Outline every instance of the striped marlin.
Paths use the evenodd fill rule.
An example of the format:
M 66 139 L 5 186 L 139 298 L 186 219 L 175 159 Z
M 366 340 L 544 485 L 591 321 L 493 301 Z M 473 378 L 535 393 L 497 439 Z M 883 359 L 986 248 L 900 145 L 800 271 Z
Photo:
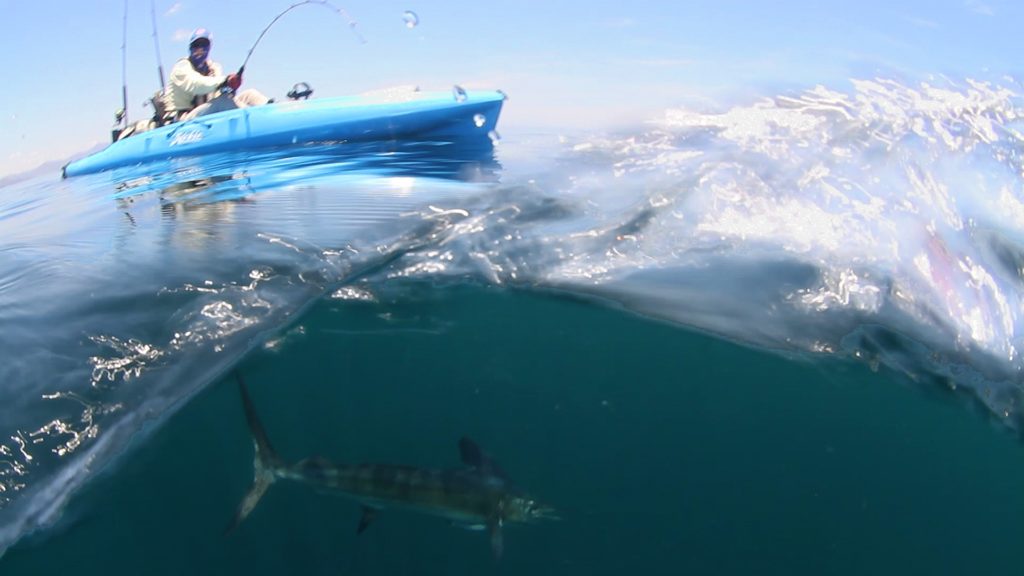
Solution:
M 227 531 L 232 531 L 248 516 L 271 485 L 279 479 L 296 481 L 350 497 L 360 503 L 362 510 L 356 533 L 362 533 L 376 517 L 379 510 L 388 507 L 401 507 L 448 519 L 454 525 L 476 530 L 488 530 L 493 554 L 499 558 L 503 550 L 503 528 L 506 523 L 530 523 L 543 520 L 559 520 L 555 510 L 540 503 L 528 495 L 510 485 L 500 467 L 472 439 L 461 437 L 459 444 L 461 459 L 465 467 L 453 469 L 424 469 L 410 466 L 382 464 L 334 464 L 321 457 L 308 458 L 291 465 L 284 464 L 273 448 L 240 375 L 236 374 L 247 421 L 255 447 L 253 484 L 243 499 Z

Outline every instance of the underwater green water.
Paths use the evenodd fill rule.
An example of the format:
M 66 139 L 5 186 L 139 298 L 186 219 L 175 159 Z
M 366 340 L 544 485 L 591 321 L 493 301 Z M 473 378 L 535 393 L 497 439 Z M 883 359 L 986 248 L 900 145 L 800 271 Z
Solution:
M 337 462 L 388 462 L 430 467 L 458 467 L 457 440 L 464 434 L 474 438 L 500 463 L 514 483 L 560 511 L 562 521 L 506 528 L 504 558 L 492 558 L 486 534 L 451 527 L 443 520 L 406 511 L 383 511 L 368 531 L 356 537 L 359 507 L 350 500 L 286 482 L 277 483 L 237 532 L 222 534 L 252 478 L 252 449 L 232 374 L 200 393 L 161 426 L 153 427 L 74 499 L 59 526 L 21 541 L 0 560 L 3 576 L 38 574 L 588 574 L 1012 574 L 1021 572 L 1020 542 L 1024 542 L 1024 459 L 1018 439 L 959 398 L 864 365 L 779 357 L 562 295 L 475 286 L 422 284 L 403 287 L 401 297 L 369 302 L 322 299 L 286 330 L 276 345 L 260 348 L 238 365 L 275 447 L 288 462 L 319 454 Z

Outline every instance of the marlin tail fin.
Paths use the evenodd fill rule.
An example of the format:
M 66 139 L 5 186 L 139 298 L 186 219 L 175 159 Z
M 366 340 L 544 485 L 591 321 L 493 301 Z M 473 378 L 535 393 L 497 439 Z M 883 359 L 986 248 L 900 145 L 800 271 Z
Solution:
M 225 530 L 226 534 L 231 532 L 250 514 L 264 494 L 277 478 L 277 474 L 281 467 L 280 461 L 270 442 L 261 422 L 258 417 L 244 381 L 240 373 L 236 372 L 236 376 L 249 429 L 252 436 L 255 450 L 254 461 L 254 476 L 253 483 L 248 492 L 243 499 L 234 518 Z

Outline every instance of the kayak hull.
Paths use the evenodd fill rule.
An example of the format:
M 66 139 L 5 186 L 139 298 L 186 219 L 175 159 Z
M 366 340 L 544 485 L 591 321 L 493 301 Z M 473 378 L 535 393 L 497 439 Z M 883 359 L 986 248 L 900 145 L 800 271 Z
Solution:
M 271 147 L 330 143 L 341 145 L 347 143 L 414 139 L 458 142 L 476 140 L 486 142 L 493 137 L 505 96 L 500 92 L 483 91 L 459 93 L 414 91 L 398 94 L 352 96 L 272 103 L 264 106 L 226 110 L 138 134 L 113 143 L 99 152 L 70 163 L 64 167 L 64 177 L 71 177 L 164 159 Z

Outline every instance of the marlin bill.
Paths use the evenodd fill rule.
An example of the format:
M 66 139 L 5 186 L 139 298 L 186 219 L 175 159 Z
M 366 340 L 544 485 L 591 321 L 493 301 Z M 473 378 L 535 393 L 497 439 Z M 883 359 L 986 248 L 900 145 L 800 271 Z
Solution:
M 255 448 L 253 485 L 243 499 L 228 531 L 233 530 L 250 514 L 270 486 L 277 480 L 298 481 L 316 488 L 344 495 L 356 500 L 363 507 L 356 533 L 362 533 L 374 520 L 380 510 L 389 507 L 403 508 L 445 518 L 454 525 L 475 530 L 488 530 L 493 554 L 499 558 L 503 550 L 503 527 L 509 523 L 530 523 L 543 520 L 558 520 L 557 512 L 510 485 L 503 471 L 475 442 L 466 437 L 460 438 L 459 447 L 463 467 L 452 469 L 424 469 L 410 466 L 366 463 L 353 465 L 337 464 L 318 457 L 304 459 L 292 465 L 284 464 L 272 447 L 241 376 L 236 374 L 248 424 Z

